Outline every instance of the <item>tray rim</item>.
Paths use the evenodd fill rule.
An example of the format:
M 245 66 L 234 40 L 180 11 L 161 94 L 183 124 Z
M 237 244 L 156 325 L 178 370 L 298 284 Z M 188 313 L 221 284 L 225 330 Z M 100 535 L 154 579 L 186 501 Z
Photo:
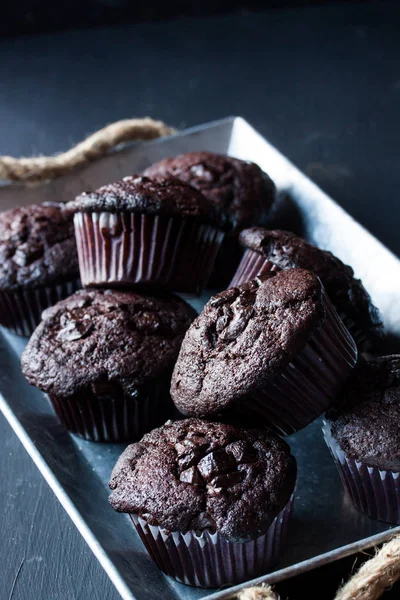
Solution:
M 105 571 L 123 600 L 136 600 L 137 596 L 133 593 L 93 533 L 37 448 L 33 440 L 23 426 L 2 393 L 0 393 L 0 409 L 15 433 L 74 524 Z M 243 583 L 202 596 L 199 600 L 233 600 L 238 592 L 245 588 L 266 583 L 277 583 L 335 561 L 389 540 L 400 532 L 400 525 L 387 530 L 337 548 Z M 145 142 L 129 142 L 105 155 L 103 160 L 116 153 L 123 152 L 130 147 L 162 144 L 173 138 L 182 137 L 216 127 L 226 125 L 234 126 L 236 122 L 242 123 L 251 128 L 258 136 L 267 141 L 261 133 L 251 125 L 248 120 L 241 116 L 232 115 L 183 129 L 171 135 Z M 320 192 L 330 201 L 336 205 L 358 225 L 367 232 L 388 252 L 398 261 L 397 256 L 353 217 L 310 178 L 306 175 L 288 158 L 276 149 L 287 161 L 295 169 Z M 0 188 L 26 187 L 25 183 L 0 180 Z M 48 185 L 46 181 L 38 185 Z

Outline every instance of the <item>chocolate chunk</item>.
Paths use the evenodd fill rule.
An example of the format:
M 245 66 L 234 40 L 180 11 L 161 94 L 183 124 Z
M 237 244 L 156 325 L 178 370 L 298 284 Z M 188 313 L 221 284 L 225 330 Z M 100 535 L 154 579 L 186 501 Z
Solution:
M 210 483 L 214 488 L 218 488 L 225 489 L 233 486 L 237 484 L 242 481 L 245 474 L 241 471 L 237 471 L 228 473 L 215 477 Z
M 194 466 L 193 466 L 181 472 L 179 478 L 181 482 L 183 482 L 195 485 L 199 485 L 202 481 L 202 480 L 198 471 L 196 467 Z
M 69 320 L 62 329 L 58 332 L 57 336 L 57 340 L 61 342 L 66 342 L 75 341 L 83 338 L 87 336 L 93 329 L 94 325 L 89 315 L 84 315 L 82 320 Z
M 203 478 L 207 481 L 211 481 L 215 477 L 220 474 L 228 472 L 236 468 L 236 464 L 232 456 L 229 455 L 222 449 L 210 453 L 200 460 L 198 464 L 198 469 Z
M 239 334 L 243 332 L 247 325 L 254 312 L 253 307 L 241 307 L 236 310 L 233 318 L 229 324 L 224 330 L 220 332 L 220 338 L 224 341 L 233 340 L 237 338 Z M 219 321 L 218 319 L 217 325 Z
M 243 440 L 239 440 L 231 443 L 226 448 L 226 452 L 233 456 L 237 464 L 246 463 L 251 463 L 255 461 L 257 457 L 257 455 L 254 449 L 250 444 Z

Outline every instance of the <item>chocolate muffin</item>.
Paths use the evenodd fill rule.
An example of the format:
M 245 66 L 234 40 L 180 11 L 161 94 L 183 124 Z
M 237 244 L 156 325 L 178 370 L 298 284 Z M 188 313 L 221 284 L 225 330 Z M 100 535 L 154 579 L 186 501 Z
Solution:
M 211 279 L 211 286 L 220 289 L 228 284 L 241 257 L 242 252 L 237 242 L 237 234 L 241 229 L 254 225 L 263 225 L 267 223 L 270 211 L 275 199 L 276 189 L 272 179 L 254 163 L 237 159 L 229 156 L 203 151 L 183 154 L 172 158 L 166 158 L 154 164 L 145 170 L 144 174 L 148 176 L 172 176 L 183 180 L 202 192 L 209 200 L 229 214 L 233 222 L 232 235 L 225 238 L 217 257 Z
M 245 429 L 218 422 L 209 422 L 196 419 L 187 419 L 179 421 L 172 421 L 144 436 L 142 440 L 128 447 L 120 457 L 112 473 L 110 503 L 115 510 L 130 514 L 140 536 L 151 556 L 162 570 L 179 581 L 202 587 L 218 587 L 243 581 L 264 573 L 279 557 L 286 539 L 288 522 L 291 512 L 296 476 L 296 463 L 286 443 L 267 430 Z
M 201 191 L 204 196 L 214 204 L 230 215 L 235 231 L 254 224 L 261 224 L 265 223 L 275 198 L 276 187 L 269 176 L 265 173 L 254 163 L 237 159 L 229 156 L 204 151 L 202 152 L 191 152 L 171 158 L 166 158 L 154 164 L 145 170 L 144 174 L 149 177 L 176 177 Z
M 133 441 L 172 415 L 173 407 L 168 392 L 172 370 L 184 334 L 196 314 L 193 309 L 178 297 L 171 295 L 152 297 L 125 291 L 88 289 L 79 291 L 44 312 L 42 321 L 32 336 L 22 356 L 22 370 L 28 382 L 47 393 L 60 419 L 70 431 L 92 441 Z
M 102 187 L 91 193 L 83 193 L 67 205 L 69 211 L 75 213 L 74 219 L 78 248 L 81 277 L 85 286 L 137 286 L 166 289 L 181 292 L 199 293 L 206 284 L 218 250 L 224 235 L 223 230 L 230 227 L 229 218 L 215 207 L 197 190 L 177 179 L 164 180 L 139 176 L 132 176 Z
M 51 203 L 19 207 L 0 213 L 0 324 L 18 334 L 26 336 L 30 335 L 40 321 L 42 311 L 71 293 L 80 286 L 78 260 L 72 218 L 67 216 L 61 204 Z
M 185 416 L 205 417 L 230 409 L 239 410 L 258 419 L 281 433 L 288 434 L 302 428 L 325 411 L 333 402 L 356 362 L 357 352 L 354 342 L 332 306 L 318 278 L 310 272 L 302 269 L 293 269 L 277 273 L 271 272 L 260 278 L 238 287 L 231 288 L 213 297 L 189 329 L 184 339 L 172 378 L 171 393 L 174 403 Z
M 370 297 L 360 280 L 355 278 L 352 268 L 341 261 L 330 252 L 322 250 L 290 232 L 275 230 L 268 230 L 261 228 L 252 228 L 240 232 L 239 241 L 245 249 L 245 253 L 230 286 L 240 285 L 253 278 L 260 272 L 275 268 L 285 269 L 294 268 L 303 268 L 314 272 L 321 280 L 333 304 L 362 352 L 367 350 L 382 337 L 383 325 L 378 309 L 373 305 Z
M 400 521 L 400 355 L 389 355 L 360 363 L 344 391 L 342 407 L 328 412 L 324 432 L 325 438 L 336 464 L 344 486 L 353 502 L 358 509 L 372 518 L 398 524 Z

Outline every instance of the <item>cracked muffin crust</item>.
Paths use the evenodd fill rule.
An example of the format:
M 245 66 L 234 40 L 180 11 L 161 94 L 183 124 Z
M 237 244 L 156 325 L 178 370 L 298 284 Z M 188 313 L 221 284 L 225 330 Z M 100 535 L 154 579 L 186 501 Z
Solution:
M 44 311 L 43 320 L 32 336 L 22 356 L 22 367 L 24 375 L 31 384 L 50 394 L 63 397 L 68 397 L 90 386 L 114 385 L 128 392 L 167 371 L 172 369 L 183 337 L 196 313 L 191 307 L 178 297 L 172 295 L 144 296 L 126 291 L 84 289 Z
M 300 268 L 276 273 L 267 273 L 262 279 L 249 282 L 237 288 L 231 288 L 213 297 L 206 305 L 203 311 L 190 327 L 184 339 L 174 371 L 171 384 L 171 395 L 176 406 L 184 414 L 192 416 L 207 416 L 226 408 L 236 400 L 262 387 L 271 378 L 282 371 L 291 360 L 303 347 L 325 317 L 325 310 L 321 298 L 321 286 L 317 276 Z
M 267 260 L 281 269 L 301 268 L 310 270 L 320 278 L 331 300 L 356 340 L 361 347 L 365 346 L 365 339 L 375 341 L 383 335 L 383 325 L 378 309 L 374 306 L 368 293 L 359 279 L 355 278 L 353 269 L 344 263 L 330 252 L 323 250 L 309 243 L 305 240 L 289 232 L 280 230 L 269 230 L 257 227 L 242 231 L 239 237 L 240 244 L 245 248 L 263 256 Z M 250 278 L 254 277 L 257 273 L 249 273 Z
M 78 279 L 79 275 L 78 262 L 73 222 L 72 218 L 65 213 L 63 205 L 54 203 L 44 203 L 44 204 L 19 207 L 0 213 L 0 290 L 13 290 L 23 287 L 36 287 L 68 280 Z
M 230 229 L 229 219 L 226 214 L 207 200 L 203 194 L 186 183 L 176 178 L 147 177 L 140 175 L 125 176 L 122 180 L 100 187 L 97 191 L 81 193 L 77 198 L 66 205 L 69 212 L 110 212 L 114 213 L 127 212 L 155 215 L 176 216 L 185 219 L 196 219 L 200 222 L 212 224 L 221 229 Z
M 288 445 L 270 431 L 253 429 L 243 429 L 226 424 L 195 419 L 187 419 L 179 421 L 171 421 L 145 435 L 140 442 L 130 445 L 121 456 L 113 470 L 110 483 L 111 490 L 110 503 L 115 510 L 139 515 L 151 525 L 158 525 L 170 531 L 220 532 L 227 540 L 245 542 L 265 534 L 274 519 L 288 502 L 294 489 L 296 477 L 296 464 Z
M 211 202 L 229 214 L 233 222 L 235 230 L 255 224 L 264 224 L 275 198 L 275 185 L 268 175 L 261 170 L 255 163 L 244 161 L 227 156 L 204 151 L 187 153 L 171 158 L 166 158 L 152 165 L 143 173 L 147 176 L 176 177 L 201 191 Z

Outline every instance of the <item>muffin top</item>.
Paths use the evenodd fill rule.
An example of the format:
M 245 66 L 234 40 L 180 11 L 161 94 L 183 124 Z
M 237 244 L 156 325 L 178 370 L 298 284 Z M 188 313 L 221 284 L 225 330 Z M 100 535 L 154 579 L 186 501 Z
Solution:
M 183 414 L 197 417 L 210 415 L 224 409 L 237 399 L 264 386 L 268 379 L 282 371 L 291 360 L 305 345 L 308 339 L 326 316 L 321 295 L 321 284 L 315 275 L 305 270 L 294 269 L 276 273 L 271 273 L 236 288 L 231 288 L 211 298 L 198 318 L 193 322 L 184 339 L 172 378 L 171 395 L 177 407 Z
M 110 503 L 115 510 L 140 515 L 150 524 L 160 526 L 170 531 L 218 531 L 228 540 L 245 542 L 264 534 L 278 514 L 287 503 L 294 489 L 296 477 L 296 463 L 287 444 L 274 434 L 265 430 L 243 429 L 226 424 L 195 419 L 187 419 L 179 421 L 171 421 L 145 435 L 140 442 L 130 445 L 121 456 L 113 470 L 110 483 L 111 492 Z
M 186 183 L 176 178 L 147 177 L 139 175 L 131 175 L 121 180 L 101 187 L 93 192 L 84 192 L 75 199 L 67 204 L 67 209 L 71 212 L 136 212 L 141 214 L 175 216 L 186 219 L 196 219 L 202 222 L 209 223 L 224 229 L 229 229 L 231 225 L 227 214 L 220 210 L 211 203 L 197 190 Z
M 330 252 L 318 248 L 292 233 L 279 230 L 268 230 L 261 228 L 251 228 L 241 232 L 239 239 L 241 245 L 262 254 L 269 260 L 283 269 L 294 268 L 303 268 L 314 272 L 321 280 L 331 300 L 340 314 L 344 314 L 352 320 L 359 329 L 372 338 L 381 336 L 383 331 L 383 325 L 378 309 L 373 305 L 370 297 L 360 280 L 355 278 L 353 270 L 350 266 L 346 265 Z
M 258 224 L 264 224 L 275 198 L 276 187 L 269 176 L 265 173 L 254 163 L 237 159 L 224 155 L 215 154 L 210 152 L 191 152 L 172 158 L 167 158 L 149 167 L 144 173 L 149 176 L 171 176 L 176 177 L 188 183 L 199 190 L 212 202 L 230 214 L 236 229 Z
M 327 418 L 331 425 L 332 433 L 342 448 L 349 456 L 381 469 L 400 471 L 400 355 L 389 355 L 366 361 L 360 362 L 344 391 L 342 409 L 332 410 L 327 413 Z
M 125 291 L 84 289 L 79 291 L 48 309 L 42 315 L 43 320 L 33 334 L 22 356 L 22 370 L 28 382 L 48 393 L 63 397 L 67 397 L 89 386 L 112 384 L 127 392 L 159 375 L 172 370 L 184 334 L 196 314 L 191 307 L 178 297 L 171 295 L 152 297 Z
M 10 290 L 28 286 L 33 287 L 60 282 L 66 280 L 77 279 L 79 275 L 78 261 L 74 231 L 73 220 L 63 211 L 63 205 L 54 203 L 42 203 L 44 204 L 19 207 L 0 213 L 0 288 Z

